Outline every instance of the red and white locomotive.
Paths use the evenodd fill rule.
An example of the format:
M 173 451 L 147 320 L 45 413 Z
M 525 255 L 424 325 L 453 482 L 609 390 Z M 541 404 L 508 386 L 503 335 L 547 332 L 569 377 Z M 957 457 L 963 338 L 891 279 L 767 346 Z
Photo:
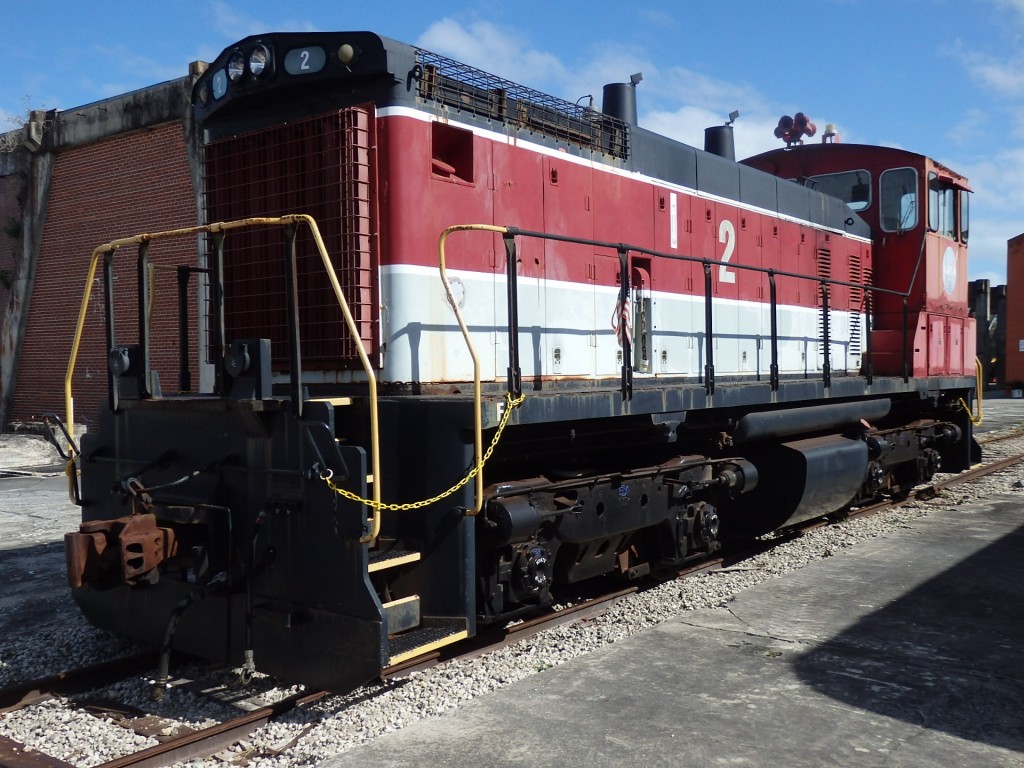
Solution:
M 201 133 L 207 239 L 195 265 L 206 290 L 194 308 L 208 348 L 199 361 L 201 391 L 162 394 L 144 330 L 129 344 L 110 331 L 109 400 L 79 453 L 83 528 L 67 537 L 69 575 L 76 599 L 92 622 L 132 636 L 337 690 L 358 685 L 392 664 L 547 604 L 566 586 L 599 576 L 642 577 L 716 550 L 721 540 L 756 535 L 884 494 L 900 495 L 941 467 L 957 472 L 979 456 L 971 434 L 973 327 L 966 304 L 967 186 L 962 178 L 922 156 L 881 148 L 830 144 L 782 149 L 736 164 L 728 125 L 708 130 L 710 152 L 687 146 L 638 127 L 633 84 L 606 85 L 602 111 L 578 107 L 426 51 L 368 33 L 276 33 L 247 38 L 220 54 L 193 91 L 194 120 Z M 139 278 L 139 307 L 150 286 Z

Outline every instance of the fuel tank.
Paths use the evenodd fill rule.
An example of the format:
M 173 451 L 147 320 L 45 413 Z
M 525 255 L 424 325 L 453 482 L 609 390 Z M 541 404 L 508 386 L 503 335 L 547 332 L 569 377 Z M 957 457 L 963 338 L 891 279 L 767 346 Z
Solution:
M 739 497 L 722 512 L 722 536 L 728 538 L 747 538 L 828 514 L 842 508 L 854 498 L 865 478 L 868 462 L 868 449 L 865 441 L 837 435 L 827 435 L 787 442 L 744 447 L 743 456 L 757 466 L 760 480 L 756 489 Z

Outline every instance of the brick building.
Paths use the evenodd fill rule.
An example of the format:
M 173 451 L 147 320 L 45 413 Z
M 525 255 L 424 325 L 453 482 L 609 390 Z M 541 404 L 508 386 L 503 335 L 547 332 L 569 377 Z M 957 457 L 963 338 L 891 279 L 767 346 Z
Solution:
M 39 420 L 45 412 L 65 413 L 65 377 L 93 249 L 102 243 L 143 232 L 196 225 L 201 207 L 199 149 L 188 107 L 192 85 L 203 67 L 196 63 L 187 77 L 81 107 L 63 111 L 33 112 L 19 143 L 8 142 L 0 153 L 0 307 L 5 307 L 0 328 L 0 427 Z M 99 402 L 106 397 L 106 331 L 103 324 L 104 284 L 102 268 L 96 273 L 73 380 L 76 422 L 90 423 L 95 419 Z M 155 298 L 149 309 L 155 336 L 178 333 L 175 275 L 159 266 L 196 262 L 199 240 L 153 245 L 149 259 L 157 266 L 149 272 Z M 117 334 L 133 342 L 138 336 L 137 255 L 132 247 L 117 251 L 113 267 Z M 153 361 L 163 381 L 176 385 L 177 363 L 155 351 Z M 197 316 L 195 285 L 191 286 L 189 313 Z

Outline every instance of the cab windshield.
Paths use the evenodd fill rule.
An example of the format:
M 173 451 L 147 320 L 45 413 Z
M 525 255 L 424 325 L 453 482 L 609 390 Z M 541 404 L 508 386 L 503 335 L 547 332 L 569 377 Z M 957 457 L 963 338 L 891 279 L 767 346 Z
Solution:
M 861 211 L 869 207 L 871 203 L 871 174 L 866 170 L 856 170 L 852 171 L 817 175 L 808 177 L 809 181 L 813 183 L 813 188 L 819 191 L 842 200 L 854 211 Z
M 918 223 L 918 174 L 913 168 L 899 168 L 883 171 L 880 181 L 880 219 L 882 230 L 889 232 L 902 232 L 915 228 Z

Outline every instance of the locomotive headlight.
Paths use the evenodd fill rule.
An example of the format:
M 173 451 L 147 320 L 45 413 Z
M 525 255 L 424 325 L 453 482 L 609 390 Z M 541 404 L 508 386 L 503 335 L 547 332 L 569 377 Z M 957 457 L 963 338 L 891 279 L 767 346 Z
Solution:
M 254 77 L 259 78 L 266 72 L 270 59 L 270 53 L 268 48 L 261 44 L 256 46 L 249 55 L 248 64 L 249 70 Z
M 236 51 L 228 58 L 226 70 L 229 78 L 232 82 L 238 82 L 244 74 L 245 70 L 245 59 L 243 55 L 240 51 Z
M 210 89 L 208 83 L 203 83 L 199 89 L 198 96 L 200 103 L 204 105 L 208 104 L 210 97 Z

